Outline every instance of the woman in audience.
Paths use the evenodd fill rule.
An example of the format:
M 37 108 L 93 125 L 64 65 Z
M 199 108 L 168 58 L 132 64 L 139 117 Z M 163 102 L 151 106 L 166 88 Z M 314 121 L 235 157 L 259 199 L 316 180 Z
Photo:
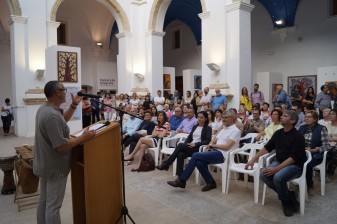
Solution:
M 271 114 L 271 112 L 269 110 L 269 103 L 265 102 L 264 102 L 262 106 L 260 118 L 262 120 L 265 122 L 266 127 L 272 123 Z
M 256 137 L 256 141 L 260 141 L 264 135 L 265 137 L 266 135 L 266 140 L 267 140 L 271 139 L 272 135 L 278 130 L 284 127 L 282 125 L 280 122 L 280 119 L 283 113 L 279 110 L 275 110 L 275 108 L 271 113 L 271 119 L 272 123 L 266 128 L 265 128 L 263 132 L 258 134 Z
M 170 165 L 177 159 L 177 165 L 176 174 L 179 178 L 182 173 L 184 165 L 184 160 L 188 157 L 192 156 L 193 153 L 198 152 L 201 145 L 207 145 L 211 141 L 212 131 L 211 127 L 209 127 L 208 123 L 209 119 L 206 111 L 202 111 L 197 114 L 198 124 L 194 125 L 190 133 L 184 143 L 178 144 L 173 153 L 168 159 L 167 161 L 160 165 L 155 167 L 159 170 L 168 170 Z
M 190 105 L 192 101 L 193 98 L 191 94 L 191 91 L 188 90 L 186 93 L 186 96 L 184 102 L 185 105 Z
M 158 141 L 159 139 L 170 135 L 170 124 L 168 123 L 168 119 L 165 112 L 161 111 L 158 114 L 157 124 L 154 129 L 152 133 L 152 135 L 140 138 L 133 152 L 129 155 L 125 157 L 124 156 L 124 161 L 133 161 L 134 159 L 135 154 L 139 151 L 139 160 L 135 167 L 131 170 L 132 172 L 139 171 L 141 161 L 146 149 L 149 148 L 153 147 L 157 147 Z M 165 129 L 161 127 L 160 126 L 166 127 L 165 128 Z
M 246 87 L 243 87 L 242 89 L 242 93 L 240 97 L 240 103 L 245 105 L 246 110 L 250 112 L 252 108 L 252 102 L 249 96 L 248 91 Z
M 307 90 L 305 97 L 302 102 L 306 105 L 303 106 L 305 106 L 309 109 L 314 110 L 314 105 L 316 97 L 316 95 L 315 95 L 313 87 L 309 87 Z
M 326 169 L 327 177 L 327 181 L 331 180 L 330 179 L 334 174 L 334 172 L 337 166 L 337 109 L 332 109 L 330 112 L 330 121 L 332 121 L 325 124 L 325 125 L 327 129 L 329 138 L 329 143 L 331 147 L 331 148 L 328 153 L 327 162 L 326 160 L 327 166 L 327 171 Z
M 157 123 L 157 119 L 158 113 L 157 109 L 155 106 L 151 108 L 151 111 L 153 115 L 152 120 L 154 123 Z
M 215 110 L 215 114 L 214 123 L 212 128 L 213 132 L 212 134 L 214 135 L 222 129 L 223 124 L 221 116 L 222 115 L 222 111 L 220 109 L 216 109 L 218 110 Z
M 153 102 L 150 100 L 150 96 L 148 94 L 147 96 L 146 94 L 145 99 L 143 103 L 143 106 L 144 110 L 149 110 L 150 108 L 150 104 Z
M 9 132 L 11 124 L 13 113 L 13 109 L 10 103 L 10 99 L 8 98 L 5 99 L 5 104 L 2 105 L 1 110 L 1 117 L 3 125 L 3 128 L 4 136 L 9 136 Z
M 214 121 L 214 117 L 215 115 L 213 111 L 211 110 L 207 110 L 208 120 L 208 125 L 212 128 Z
M 198 95 L 199 94 L 195 92 L 193 95 L 193 97 L 191 101 L 191 104 L 195 114 L 197 114 L 197 108 L 198 110 L 196 102 Z
M 109 93 L 106 93 L 103 101 L 105 105 L 108 105 L 106 106 L 105 107 L 104 116 L 104 120 L 106 121 L 110 121 L 112 117 L 112 115 L 113 109 L 110 107 L 107 106 L 113 106 L 113 100 L 111 98 Z
M 306 124 L 299 127 L 299 132 L 304 135 L 306 147 L 306 150 L 310 151 L 312 155 L 312 160 L 307 164 L 306 178 L 308 190 L 308 194 L 312 196 L 313 194 L 314 184 L 312 179 L 313 173 L 313 168 L 317 165 L 321 164 L 323 159 L 323 153 L 329 149 L 329 145 L 328 132 L 326 127 L 321 125 L 317 123 L 319 117 L 316 111 L 309 111 L 305 114 L 305 118 Z
M 133 106 L 131 107 L 138 110 L 139 104 L 140 106 L 140 101 L 137 96 L 137 93 L 132 93 L 132 97 L 129 102 L 131 102 L 129 103 Z
M 170 108 L 168 104 L 165 104 L 164 107 L 164 111 L 166 114 L 168 118 L 169 119 L 170 119 L 172 115 L 172 110 L 171 112 Z

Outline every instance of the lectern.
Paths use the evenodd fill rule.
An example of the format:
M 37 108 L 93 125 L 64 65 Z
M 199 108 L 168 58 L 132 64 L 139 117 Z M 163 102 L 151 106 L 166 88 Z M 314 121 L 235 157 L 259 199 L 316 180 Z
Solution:
M 73 209 L 73 218 L 74 224 L 82 224 L 86 223 L 91 224 L 108 224 L 115 223 L 120 215 L 122 204 L 122 172 L 120 128 L 118 122 L 113 122 L 98 131 L 95 137 L 74 148 L 72 152 L 71 176 Z M 120 223 L 124 223 L 121 219 Z

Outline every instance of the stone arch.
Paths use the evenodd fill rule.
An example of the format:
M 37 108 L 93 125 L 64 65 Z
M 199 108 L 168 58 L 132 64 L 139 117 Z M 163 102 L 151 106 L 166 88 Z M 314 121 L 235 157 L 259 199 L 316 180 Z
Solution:
M 128 18 L 125 12 L 117 1 L 118 0 L 95 0 L 97 1 L 108 7 L 109 9 L 112 13 L 115 18 L 119 28 L 120 33 L 121 32 L 130 32 L 130 26 Z M 53 6 L 52 9 L 50 17 L 51 22 L 56 20 L 56 17 L 57 11 L 60 5 L 64 0 L 56 0 L 56 1 Z
M 164 22 L 165 16 L 165 14 L 169 5 L 171 1 L 172 0 L 154 0 L 151 10 L 149 20 L 148 26 L 148 30 L 157 31 L 162 31 L 162 27 Z M 206 0 L 200 0 L 202 8 L 202 12 L 206 12 Z
M 22 14 L 21 7 L 19 1 L 20 0 L 7 0 L 7 1 L 9 5 L 10 10 L 12 15 L 21 16 Z

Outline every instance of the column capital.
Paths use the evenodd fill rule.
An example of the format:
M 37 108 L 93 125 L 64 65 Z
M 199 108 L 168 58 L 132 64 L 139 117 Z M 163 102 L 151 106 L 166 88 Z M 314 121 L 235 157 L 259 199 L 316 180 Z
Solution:
M 118 39 L 126 37 L 131 37 L 132 36 L 131 32 L 121 32 L 115 35 L 117 38 Z
M 166 32 L 156 31 L 152 31 L 152 30 L 148 32 L 147 35 L 157 36 L 162 37 L 166 34 Z
M 134 0 L 130 3 L 132 4 L 140 6 L 147 3 L 147 1 L 145 0 Z
M 236 1 L 231 4 L 227 5 L 226 5 L 225 9 L 227 13 L 231 12 L 232 11 L 239 10 L 248 11 L 246 12 L 251 12 L 254 8 L 255 6 L 251 4 L 244 2 L 240 1 Z
M 52 21 L 46 21 L 47 26 L 52 28 L 56 28 L 57 29 L 61 23 L 60 22 Z
M 210 12 L 208 11 L 206 12 L 200 13 L 198 14 L 199 18 L 203 20 L 204 19 L 208 19 L 210 16 Z
M 8 24 L 11 25 L 14 23 L 17 23 L 26 24 L 28 20 L 26 17 L 19 16 L 13 15 L 12 14 L 8 20 Z

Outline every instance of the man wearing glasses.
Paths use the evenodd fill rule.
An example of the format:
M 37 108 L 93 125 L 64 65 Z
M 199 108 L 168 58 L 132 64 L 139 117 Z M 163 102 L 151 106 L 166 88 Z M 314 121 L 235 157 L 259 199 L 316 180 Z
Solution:
M 82 135 L 76 138 L 70 138 L 70 130 L 67 124 L 74 112 L 76 108 L 81 101 L 83 97 L 71 94 L 72 102 L 69 108 L 64 112 L 59 106 L 66 101 L 66 96 L 67 90 L 62 84 L 57 81 L 50 81 L 44 86 L 44 91 L 47 101 L 45 104 L 41 105 L 36 114 L 35 139 L 34 157 L 33 170 L 34 174 L 40 177 L 40 194 L 39 203 L 37 209 L 37 223 L 61 223 L 60 218 L 60 210 L 64 196 L 68 176 L 70 169 L 71 149 L 75 146 L 91 138 L 95 135 L 95 131 L 85 130 Z
M 239 142 L 241 133 L 239 129 L 234 125 L 235 115 L 230 111 L 225 111 L 222 115 L 222 119 L 224 127 L 217 136 L 213 138 L 207 147 L 208 151 L 204 152 L 197 152 L 193 154 L 191 159 L 186 168 L 179 178 L 174 181 L 169 181 L 166 183 L 174 187 L 186 188 L 186 182 L 189 178 L 193 172 L 196 167 L 206 182 L 206 186 L 204 186 L 200 191 L 208 191 L 216 188 L 216 183 L 213 178 L 209 171 L 208 166 L 210 164 L 216 164 L 223 163 L 227 156 L 228 151 L 239 147 Z
M 176 130 L 184 119 L 182 116 L 182 109 L 179 107 L 175 107 L 174 112 L 174 116 L 173 114 L 169 120 L 171 130 L 174 131 Z

